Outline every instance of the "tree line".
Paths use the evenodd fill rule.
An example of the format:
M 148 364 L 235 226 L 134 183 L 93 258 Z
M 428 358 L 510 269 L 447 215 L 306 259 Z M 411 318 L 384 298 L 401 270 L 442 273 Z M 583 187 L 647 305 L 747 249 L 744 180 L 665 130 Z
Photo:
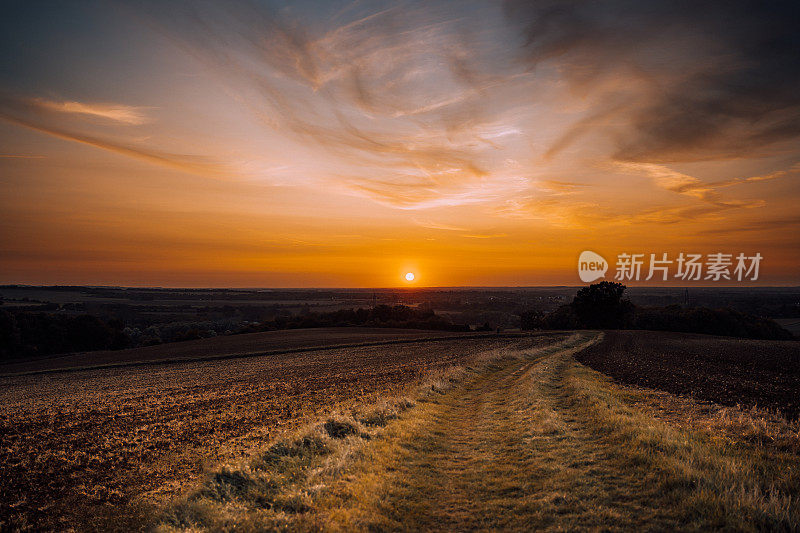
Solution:
M 448 331 L 471 331 L 470 326 L 456 324 L 428 309 L 417 309 L 401 305 L 379 305 L 373 308 L 345 309 L 328 312 L 307 312 L 297 315 L 278 316 L 274 319 L 235 326 L 231 321 L 201 322 L 187 322 L 149 327 L 142 331 L 137 328 L 126 327 L 123 321 L 115 318 L 102 318 L 88 314 L 72 315 L 28 311 L 12 312 L 0 309 L 0 359 L 25 358 L 54 354 L 135 347 L 210 337 L 220 334 L 235 334 L 303 328 L 359 326 L 386 328 L 400 328 Z M 492 329 L 487 324 L 477 329 L 483 331 Z
M 619 283 L 603 281 L 580 289 L 570 304 L 564 305 L 549 313 L 532 310 L 520 312 L 521 328 L 525 330 L 546 329 L 550 330 L 575 329 L 641 329 L 696 333 L 757 339 L 785 340 L 794 339 L 793 335 L 771 319 L 743 313 L 729 308 L 713 309 L 702 307 L 683 307 L 676 305 L 661 307 L 638 307 L 623 296 L 627 286 Z

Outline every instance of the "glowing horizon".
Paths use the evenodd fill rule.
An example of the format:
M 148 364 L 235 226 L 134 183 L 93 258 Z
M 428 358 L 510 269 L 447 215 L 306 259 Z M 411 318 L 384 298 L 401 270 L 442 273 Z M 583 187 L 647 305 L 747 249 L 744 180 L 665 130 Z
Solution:
M 186 287 L 390 287 L 579 285 L 575 265 L 580 251 L 594 250 L 610 258 L 624 252 L 761 253 L 765 258 L 757 285 L 800 285 L 800 142 L 800 73 L 794 19 L 776 7 L 755 14 L 745 1 L 678 10 L 668 2 L 630 4 L 438 2 L 271 3 L 262 1 L 162 3 L 144 0 L 107 5 L 88 2 L 44 10 L 21 4 L 5 10 L 0 52 L 0 209 L 0 283 Z

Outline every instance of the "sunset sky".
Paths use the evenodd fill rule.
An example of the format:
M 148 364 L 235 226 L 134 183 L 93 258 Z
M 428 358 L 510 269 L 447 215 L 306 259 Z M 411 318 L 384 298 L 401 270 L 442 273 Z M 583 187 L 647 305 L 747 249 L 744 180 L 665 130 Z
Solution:
M 762 253 L 760 285 L 800 285 L 800 40 L 797 2 L 651 2 L 610 0 L 602 2 L 158 2 L 152 2 L 5 2 L 0 23 L 0 283 L 250 287 L 346 287 L 403 286 L 405 272 L 415 272 L 417 286 L 469 286 L 577 285 L 576 261 L 582 250 L 593 250 L 612 260 L 619 253 Z

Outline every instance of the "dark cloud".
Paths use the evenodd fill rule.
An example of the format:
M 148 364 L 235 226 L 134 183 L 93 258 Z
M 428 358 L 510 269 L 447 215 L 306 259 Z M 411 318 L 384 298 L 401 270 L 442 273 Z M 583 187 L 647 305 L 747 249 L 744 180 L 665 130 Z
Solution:
M 628 105 L 621 112 L 625 125 L 617 139 L 616 159 L 634 161 L 681 161 L 758 155 L 780 149 L 782 144 L 800 138 L 800 4 L 795 1 L 677 1 L 667 0 L 545 1 L 509 0 L 505 6 L 510 19 L 522 26 L 525 38 L 524 55 L 533 67 L 554 63 L 573 89 L 589 94 L 610 78 L 631 79 L 619 87 L 615 96 L 624 95 Z M 556 149 L 561 149 L 576 136 L 574 130 L 569 138 L 562 139 Z M 619 105 L 619 101 L 610 97 L 609 108 Z

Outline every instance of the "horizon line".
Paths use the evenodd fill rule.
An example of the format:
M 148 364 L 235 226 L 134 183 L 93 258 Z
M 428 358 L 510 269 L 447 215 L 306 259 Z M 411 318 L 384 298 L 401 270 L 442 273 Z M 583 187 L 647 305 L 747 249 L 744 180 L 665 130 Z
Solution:
M 580 288 L 589 286 L 594 283 L 570 285 L 465 285 L 443 286 L 418 286 L 348 287 L 338 286 L 290 287 L 263 287 L 183 286 L 137 285 L 97 285 L 63 284 L 44 285 L 9 283 L 2 283 L 0 288 L 36 288 L 49 289 L 62 288 L 113 289 L 177 290 L 236 291 L 281 291 L 348 290 L 364 291 L 377 290 L 393 290 L 492 289 L 533 289 Z M 623 283 L 628 288 L 657 289 L 788 289 L 800 289 L 800 285 L 681 285 L 627 285 Z M 598 280 L 602 281 L 614 281 L 612 280 Z

